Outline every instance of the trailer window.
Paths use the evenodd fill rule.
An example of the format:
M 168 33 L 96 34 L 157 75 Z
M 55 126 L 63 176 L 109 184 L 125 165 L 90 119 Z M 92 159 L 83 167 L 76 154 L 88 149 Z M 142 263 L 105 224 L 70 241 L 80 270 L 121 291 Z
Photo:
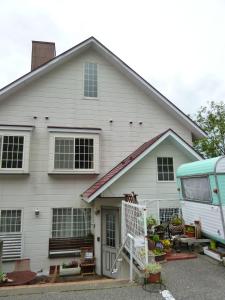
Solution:
M 200 202 L 209 203 L 211 203 L 211 196 L 209 178 L 207 177 L 193 177 L 189 178 L 183 178 L 181 179 L 182 187 L 182 191 L 184 200 Z

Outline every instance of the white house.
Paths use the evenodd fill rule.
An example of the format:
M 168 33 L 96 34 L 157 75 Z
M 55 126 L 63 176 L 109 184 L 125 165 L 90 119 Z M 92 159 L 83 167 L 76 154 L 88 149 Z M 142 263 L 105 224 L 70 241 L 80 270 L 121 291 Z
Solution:
M 19 257 L 30 257 L 32 270 L 48 269 L 50 265 L 58 264 L 68 259 L 53 257 L 49 251 L 49 240 L 53 238 L 73 238 L 81 241 L 92 232 L 94 236 L 94 244 L 97 273 L 110 276 L 110 269 L 120 242 L 120 206 L 125 193 L 136 192 L 140 200 L 159 200 L 157 209 L 169 207 L 168 199 L 177 199 L 176 185 L 174 172 L 180 164 L 201 159 L 192 147 L 192 138 L 202 138 L 206 134 L 171 102 L 95 38 L 92 37 L 56 57 L 54 43 L 33 42 L 32 71 L 6 86 L 0 90 L 0 236 L 4 241 L 3 269 L 7 271 L 11 270 L 14 260 Z

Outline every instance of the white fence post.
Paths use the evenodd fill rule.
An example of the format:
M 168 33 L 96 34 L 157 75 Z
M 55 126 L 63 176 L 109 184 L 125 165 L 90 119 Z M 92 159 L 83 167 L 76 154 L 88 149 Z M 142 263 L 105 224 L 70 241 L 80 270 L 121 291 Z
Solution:
M 130 238 L 130 282 L 134 281 L 133 280 L 133 240 L 134 239 Z
M 146 212 L 146 208 L 143 209 L 144 225 L 144 229 L 145 241 L 144 239 L 145 243 L 145 256 L 146 264 L 148 264 L 148 247 L 147 232 L 147 225 Z

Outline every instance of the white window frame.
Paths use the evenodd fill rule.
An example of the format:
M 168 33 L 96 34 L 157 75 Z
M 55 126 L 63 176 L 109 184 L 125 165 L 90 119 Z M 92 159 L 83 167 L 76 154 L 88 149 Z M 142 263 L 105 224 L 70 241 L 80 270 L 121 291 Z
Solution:
M 19 211 L 17 210 L 21 211 L 21 220 L 20 231 L 10 232 L 4 231 L 0 231 L 0 235 L 6 235 L 21 234 L 23 230 L 23 209 L 19 208 L 10 208 L 6 207 L 8 208 L 1 208 L 0 211 L 0 217 L 1 219 L 1 215 L 2 211 Z
M 174 163 L 174 157 L 172 156 L 157 156 L 156 160 L 157 176 L 157 182 L 160 183 L 171 183 L 175 182 L 175 178 Z M 163 180 L 159 180 L 158 164 L 158 158 L 172 158 L 173 162 L 173 175 L 174 179 L 173 180 L 169 180 L 168 178 L 168 180 L 164 180 L 163 178 Z
M 49 174 L 99 174 L 99 134 L 79 133 L 65 133 L 60 132 L 56 133 L 50 133 L 49 144 Z M 82 138 L 93 139 L 94 149 L 93 153 L 94 157 L 94 168 L 90 169 L 59 169 L 55 169 L 54 165 L 55 155 L 55 139 L 58 138 Z
M 5 130 L 1 128 L 0 129 L 0 135 L 1 139 L 3 136 L 22 136 L 24 137 L 23 154 L 23 159 L 22 168 L 3 168 L 1 167 L 2 147 L 0 150 L 0 174 L 25 174 L 29 172 L 29 160 L 30 150 L 30 146 L 31 130 L 34 128 L 29 128 L 22 130 L 20 128 L 16 130 L 17 129 L 10 129 L 12 128 Z M 3 147 L 3 140 L 1 144 Z
M 86 61 L 83 65 L 83 88 L 82 95 L 83 93 L 83 98 L 89 100 L 87 99 L 98 100 L 99 98 L 99 66 L 96 62 L 90 61 Z M 85 65 L 88 64 L 96 64 L 97 66 L 97 97 L 96 97 L 92 96 L 94 97 L 86 96 L 84 95 L 85 81 Z
M 72 235 L 74 222 L 73 221 L 73 213 L 75 209 L 90 209 L 90 218 L 91 216 L 90 225 L 90 233 L 92 233 L 92 211 L 91 207 L 53 207 L 52 210 L 52 217 L 51 221 L 52 219 L 51 226 L 51 237 L 54 238 L 78 238 L 83 237 L 85 236 L 75 237 Z M 60 236 L 53 236 L 53 215 L 54 217 L 53 210 L 56 209 L 70 209 L 72 213 L 71 216 L 71 220 L 70 229 L 71 235 L 63 237 L 62 236 L 58 237 Z

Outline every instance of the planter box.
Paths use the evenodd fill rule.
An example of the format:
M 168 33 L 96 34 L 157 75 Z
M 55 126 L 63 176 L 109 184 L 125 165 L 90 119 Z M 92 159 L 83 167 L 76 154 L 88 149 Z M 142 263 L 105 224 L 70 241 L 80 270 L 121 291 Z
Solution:
M 205 254 L 218 261 L 222 261 L 221 255 L 218 253 L 209 249 L 208 250 L 208 246 L 204 247 L 203 248 L 204 254 Z
M 185 235 L 191 238 L 195 238 L 196 228 L 194 225 L 185 225 Z M 188 231 L 188 228 L 192 228 L 193 231 Z
M 155 255 L 155 261 L 157 262 L 161 262 L 165 260 L 166 258 L 166 253 L 164 253 L 160 255 Z
M 79 275 L 81 273 L 81 269 L 80 266 L 73 268 L 63 268 L 61 265 L 60 268 L 60 276 L 64 276 L 75 275 Z

